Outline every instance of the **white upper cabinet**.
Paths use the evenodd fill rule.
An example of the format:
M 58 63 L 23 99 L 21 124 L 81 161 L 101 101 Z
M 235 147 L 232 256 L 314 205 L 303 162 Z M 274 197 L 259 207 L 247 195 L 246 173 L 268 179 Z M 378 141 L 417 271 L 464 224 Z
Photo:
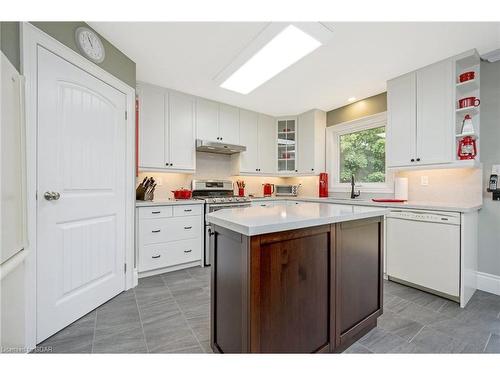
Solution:
M 240 140 L 239 129 L 239 108 L 199 98 L 196 100 L 196 137 L 200 139 L 231 144 L 239 144 Z
M 386 143 L 387 163 L 388 167 L 396 167 L 410 165 L 416 157 L 416 75 L 417 73 L 413 72 L 394 79 L 387 82 L 387 119 L 388 123 L 386 131 Z
M 297 164 L 299 174 L 317 174 L 325 170 L 325 140 L 326 118 L 326 113 L 318 110 L 312 110 L 299 116 L 298 121 L 298 134 L 297 138 L 298 158 Z
M 259 114 L 254 112 L 241 109 L 240 112 L 240 118 L 239 131 L 242 145 L 246 146 L 246 151 L 240 153 L 240 171 L 244 173 L 252 173 L 259 172 Z
M 169 147 L 170 153 L 169 161 L 172 168 L 177 169 L 189 170 L 195 168 L 195 113 L 195 101 L 193 97 L 175 92 L 169 92 L 169 127 L 170 133 L 169 135 L 170 143 Z
M 269 115 L 259 114 L 258 123 L 258 165 L 259 173 L 272 174 L 276 173 L 276 132 L 275 130 L 276 126 L 275 119 Z
M 196 130 L 197 138 L 200 139 L 217 142 L 219 139 L 219 104 L 205 99 L 198 98 L 196 101 Z
M 230 144 L 239 144 L 240 140 L 239 127 L 239 109 L 235 107 L 224 104 L 219 104 L 219 141 Z
M 453 82 L 452 60 L 447 60 L 428 66 L 418 71 L 416 80 L 417 94 L 417 144 L 416 162 L 423 164 L 434 164 L 447 163 L 452 161 L 454 142 L 454 130 L 453 116 L 454 112 L 453 95 Z
M 139 102 L 139 168 L 165 168 L 165 157 L 166 145 L 165 141 L 167 136 L 165 124 L 166 115 L 165 100 L 165 90 L 159 87 L 150 85 L 138 84 L 137 91 Z
M 238 155 L 235 155 L 239 164 L 235 171 L 236 174 L 240 173 L 249 174 L 271 174 L 276 173 L 276 158 L 275 153 L 276 147 L 275 120 L 273 117 L 241 109 L 240 112 L 240 132 L 241 144 L 247 147 L 246 151 L 242 152 Z
M 194 97 L 147 84 L 139 83 L 137 91 L 139 99 L 139 168 L 145 170 L 165 170 L 183 172 L 193 172 L 195 168 L 195 124 Z
M 453 93 L 454 87 L 452 59 L 448 59 L 394 79 L 387 82 L 388 117 L 387 136 L 387 167 L 408 167 L 450 163 L 453 157 L 454 137 L 454 112 Z

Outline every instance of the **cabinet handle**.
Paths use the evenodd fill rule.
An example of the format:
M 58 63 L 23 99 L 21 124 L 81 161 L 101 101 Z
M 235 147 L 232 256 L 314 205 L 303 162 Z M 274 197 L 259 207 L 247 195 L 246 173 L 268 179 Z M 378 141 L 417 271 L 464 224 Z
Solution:
M 189 227 L 184 227 L 185 231 L 186 230 L 192 229 L 192 226 L 187 226 Z
M 153 230 L 152 233 L 158 233 L 162 230 Z
M 155 255 L 157 256 L 152 256 L 153 259 L 156 259 L 161 257 L 161 255 Z
M 311 171 L 314 171 L 314 168 L 311 168 Z
M 298 170 L 295 170 L 295 172 L 298 172 Z
M 417 158 L 416 161 L 419 162 L 420 160 L 420 158 Z
M 190 212 L 193 210 L 191 209 L 184 209 L 184 212 Z
M 188 250 L 184 250 L 184 253 L 188 253 L 192 252 L 192 249 Z
M 159 214 L 162 212 L 160 211 L 153 211 L 150 213 L 155 214 Z
M 414 162 L 415 160 L 416 159 L 411 159 L 411 162 Z
M 170 166 L 173 166 L 173 163 L 170 163 Z

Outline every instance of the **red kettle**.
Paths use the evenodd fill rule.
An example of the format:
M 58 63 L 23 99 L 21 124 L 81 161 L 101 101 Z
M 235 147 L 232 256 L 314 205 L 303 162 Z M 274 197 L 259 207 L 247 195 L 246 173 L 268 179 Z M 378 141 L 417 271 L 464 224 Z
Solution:
M 266 197 L 271 197 L 274 192 L 274 184 L 266 183 L 267 184 L 263 184 L 263 196 Z

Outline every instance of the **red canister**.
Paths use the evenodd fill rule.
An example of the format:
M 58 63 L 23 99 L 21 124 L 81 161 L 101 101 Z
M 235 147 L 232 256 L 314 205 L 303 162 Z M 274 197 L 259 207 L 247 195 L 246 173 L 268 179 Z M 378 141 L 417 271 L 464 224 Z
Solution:
M 320 173 L 319 176 L 319 197 L 328 197 L 328 174 L 326 173 Z

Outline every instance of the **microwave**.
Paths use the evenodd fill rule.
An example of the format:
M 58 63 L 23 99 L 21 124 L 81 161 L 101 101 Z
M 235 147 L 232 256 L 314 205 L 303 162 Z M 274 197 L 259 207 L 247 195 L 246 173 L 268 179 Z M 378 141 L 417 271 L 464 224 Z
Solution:
M 275 185 L 275 195 L 278 196 L 297 196 L 298 194 L 298 189 L 300 185 L 301 184 L 297 185 Z

